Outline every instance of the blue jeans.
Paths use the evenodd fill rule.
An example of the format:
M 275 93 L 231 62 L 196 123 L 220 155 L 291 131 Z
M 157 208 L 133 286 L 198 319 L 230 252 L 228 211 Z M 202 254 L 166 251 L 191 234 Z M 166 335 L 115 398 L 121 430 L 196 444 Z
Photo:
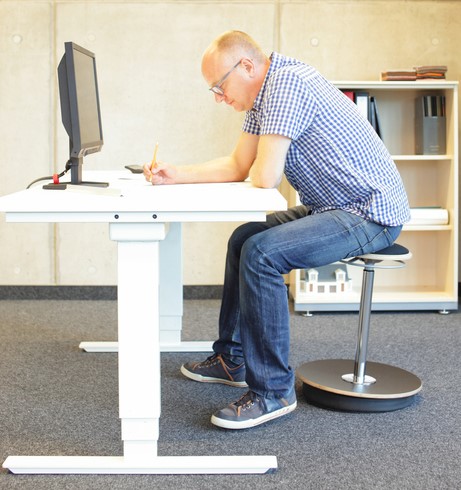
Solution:
M 299 206 L 269 215 L 266 222 L 247 223 L 237 228 L 229 240 L 226 262 L 224 288 L 219 320 L 219 338 L 213 345 L 213 350 L 238 363 L 244 361 L 246 365 L 246 381 L 250 389 L 267 398 L 285 396 L 294 388 L 294 374 L 289 364 L 289 346 L 290 342 L 288 297 L 283 275 L 292 270 L 326 265 L 341 259 L 380 250 L 393 244 L 401 230 L 401 226 L 386 227 L 341 210 L 336 210 L 310 215 L 306 206 Z

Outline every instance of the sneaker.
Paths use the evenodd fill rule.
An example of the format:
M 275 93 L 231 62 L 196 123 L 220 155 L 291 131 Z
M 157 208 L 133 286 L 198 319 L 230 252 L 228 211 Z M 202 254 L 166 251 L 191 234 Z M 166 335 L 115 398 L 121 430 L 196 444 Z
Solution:
M 214 354 L 202 362 L 191 363 L 187 363 L 181 366 L 181 373 L 190 379 L 201 382 L 220 383 L 237 387 L 247 387 L 245 380 L 245 376 L 246 372 L 244 363 L 237 365 L 229 361 L 225 361 L 221 354 Z
M 290 413 L 295 409 L 297 405 L 296 397 L 294 389 L 287 398 L 279 398 L 269 399 L 261 396 L 250 390 L 237 401 L 231 404 L 227 407 L 215 413 L 211 418 L 211 422 L 217 426 L 228 429 L 243 429 L 250 428 Z

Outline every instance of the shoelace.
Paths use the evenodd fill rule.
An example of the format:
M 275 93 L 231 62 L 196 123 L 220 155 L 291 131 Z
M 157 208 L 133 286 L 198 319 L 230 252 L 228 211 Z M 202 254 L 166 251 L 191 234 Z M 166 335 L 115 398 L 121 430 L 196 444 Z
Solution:
M 207 358 L 203 364 L 204 366 L 208 366 L 211 365 L 216 364 L 219 362 L 218 359 L 218 354 L 213 354 L 213 355 Z
M 241 410 L 246 410 L 252 407 L 258 399 L 257 394 L 251 391 L 249 391 L 245 394 L 238 400 L 235 403 L 237 410 L 237 414 L 240 415 Z
M 204 361 L 196 363 L 198 365 L 207 366 L 211 364 L 215 361 L 218 356 L 218 354 L 213 354 Z

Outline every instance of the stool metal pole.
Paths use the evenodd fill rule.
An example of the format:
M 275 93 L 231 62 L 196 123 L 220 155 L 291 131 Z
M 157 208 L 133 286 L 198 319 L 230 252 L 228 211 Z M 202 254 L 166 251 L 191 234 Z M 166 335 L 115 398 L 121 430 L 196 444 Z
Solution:
M 372 267 L 366 266 L 363 271 L 363 280 L 361 294 L 359 320 L 354 370 L 353 384 L 363 384 L 365 380 L 365 373 L 367 353 L 368 340 L 370 325 L 370 320 L 372 304 L 372 300 L 374 276 L 374 268 Z

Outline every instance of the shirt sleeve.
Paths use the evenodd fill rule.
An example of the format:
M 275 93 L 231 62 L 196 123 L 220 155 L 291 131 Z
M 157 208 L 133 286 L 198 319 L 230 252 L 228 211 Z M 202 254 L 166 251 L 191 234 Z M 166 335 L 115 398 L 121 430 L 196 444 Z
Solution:
M 252 134 L 257 135 L 261 134 L 260 133 L 260 126 L 257 115 L 254 111 L 248 111 L 245 116 L 244 122 L 242 127 L 242 131 Z
M 316 115 L 318 107 L 316 99 L 309 90 L 305 81 L 300 79 L 292 70 L 282 70 L 276 72 L 273 77 L 269 80 L 262 106 L 260 118 L 260 134 L 277 134 L 289 137 L 290 139 L 295 140 L 302 134 L 306 132 Z

